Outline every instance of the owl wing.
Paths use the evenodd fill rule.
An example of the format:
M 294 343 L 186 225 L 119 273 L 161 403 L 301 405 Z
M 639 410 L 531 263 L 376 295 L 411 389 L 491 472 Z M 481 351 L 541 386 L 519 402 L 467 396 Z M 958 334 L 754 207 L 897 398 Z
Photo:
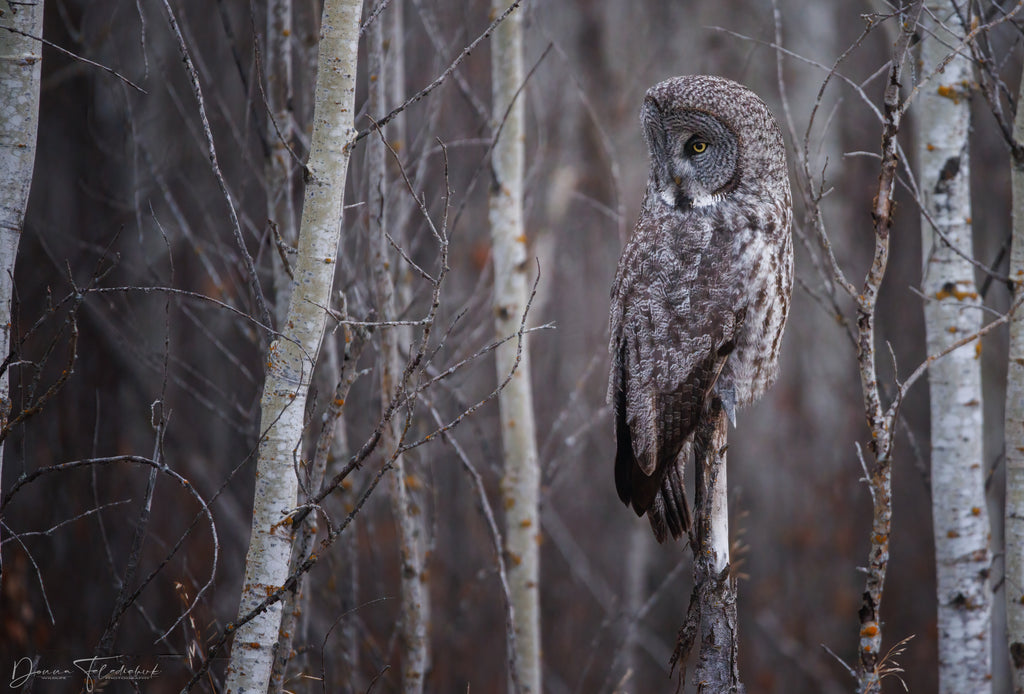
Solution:
M 653 512 L 665 516 L 674 536 L 685 530 L 687 511 L 677 459 L 707 410 L 712 392 L 731 351 L 745 309 L 739 305 L 736 279 L 715 260 L 714 248 L 678 248 L 679 234 L 673 234 L 671 239 L 652 239 L 638 233 L 624 251 L 613 290 L 611 348 L 613 361 L 609 395 L 615 411 L 617 445 L 615 471 L 616 487 L 620 499 L 641 515 L 650 510 L 658 539 L 664 538 L 664 525 L 660 531 Z

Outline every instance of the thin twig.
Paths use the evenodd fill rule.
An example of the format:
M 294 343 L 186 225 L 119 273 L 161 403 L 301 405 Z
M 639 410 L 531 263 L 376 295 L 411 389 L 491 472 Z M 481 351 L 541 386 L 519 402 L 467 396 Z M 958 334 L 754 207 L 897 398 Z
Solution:
M 485 489 L 482 478 L 464 450 L 452 434 L 449 432 L 444 435 L 444 440 L 451 445 L 463 467 L 469 475 L 476 491 L 481 510 L 489 530 L 500 582 L 504 599 L 506 623 L 506 646 L 509 671 L 514 691 L 520 692 L 522 688 L 516 663 L 518 650 L 516 644 L 515 621 L 515 610 L 504 557 L 503 540 Z M 427 406 L 435 422 L 439 427 L 443 427 L 443 421 L 435 406 L 431 403 Z
M 208 156 L 212 170 L 227 206 L 234 234 L 248 277 L 250 288 L 256 302 L 262 324 L 273 325 L 271 314 L 264 295 L 252 257 L 248 250 L 233 200 L 218 162 L 215 143 L 207 115 L 202 89 L 198 74 L 172 8 L 169 0 L 162 0 L 172 30 L 177 40 L 179 50 L 191 83 L 194 95 L 197 101 L 199 114 L 208 149 Z
M 83 57 L 68 50 L 42 37 L 38 37 L 10 26 L 0 25 L 0 29 L 4 29 L 8 31 L 41 43 L 56 50 L 61 53 L 73 59 L 98 68 L 112 75 L 141 93 L 148 95 L 147 91 L 126 77 L 111 68 Z
M 410 97 L 402 104 L 394 109 L 382 118 L 376 120 L 373 127 L 360 131 L 352 141 L 357 142 L 363 139 L 376 129 L 382 128 L 410 106 L 423 98 L 443 83 L 481 42 L 488 38 L 497 26 L 519 7 L 523 0 L 515 0 L 510 6 L 494 19 L 482 33 L 468 45 L 463 50 L 449 66 L 434 80 L 420 91 Z
M 200 507 L 200 513 L 183 535 L 168 557 L 141 585 L 145 586 L 173 555 L 191 531 L 200 516 L 205 516 L 209 524 L 213 546 L 210 575 L 203 587 L 199 590 L 190 606 L 158 640 L 167 636 L 198 604 L 200 599 L 213 584 L 219 555 L 219 543 L 212 512 L 208 504 L 189 481 L 162 462 L 135 455 L 120 455 L 76 460 L 40 468 L 18 478 L 0 502 L 0 516 L 7 505 L 22 488 L 45 476 L 79 468 L 124 463 L 143 465 L 148 466 L 172 478 L 196 500 Z M 138 594 L 138 590 L 127 598 L 129 603 L 134 602 Z
M 39 582 L 41 595 L 42 599 L 47 611 L 48 616 L 52 625 L 56 625 L 56 622 L 43 580 L 42 573 L 33 555 L 18 534 L 14 533 L 8 525 L 0 518 L 0 527 L 6 529 L 11 538 L 16 540 L 28 558 L 34 569 Z

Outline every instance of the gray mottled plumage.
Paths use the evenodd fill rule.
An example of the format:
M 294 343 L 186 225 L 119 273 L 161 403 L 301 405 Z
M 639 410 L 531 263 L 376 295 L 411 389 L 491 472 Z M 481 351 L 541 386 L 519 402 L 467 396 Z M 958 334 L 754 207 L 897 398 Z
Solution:
M 735 82 L 714 76 L 684 76 L 662 81 L 647 92 L 640 115 L 652 162 L 648 186 L 636 228 L 621 257 L 612 291 L 609 400 L 614 408 L 617 445 L 615 478 L 618 495 L 640 515 L 647 514 L 658 541 L 688 531 L 689 516 L 682 475 L 686 460 L 695 453 L 694 435 L 723 411 L 735 424 L 735 409 L 756 400 L 776 379 L 780 343 L 792 289 L 791 197 L 781 132 L 765 104 L 752 92 Z

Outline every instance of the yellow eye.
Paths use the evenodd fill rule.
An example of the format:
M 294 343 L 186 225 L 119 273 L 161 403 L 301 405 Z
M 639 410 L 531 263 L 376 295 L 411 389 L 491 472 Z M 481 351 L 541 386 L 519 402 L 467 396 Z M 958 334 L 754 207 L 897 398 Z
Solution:
M 692 154 L 700 154 L 706 151 L 708 144 L 701 140 L 695 140 L 689 143 L 689 149 Z

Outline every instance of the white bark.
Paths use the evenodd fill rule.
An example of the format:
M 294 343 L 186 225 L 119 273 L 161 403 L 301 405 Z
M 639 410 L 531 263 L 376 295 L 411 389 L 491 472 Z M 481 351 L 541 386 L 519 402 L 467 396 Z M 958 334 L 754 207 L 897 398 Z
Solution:
M 0 361 L 6 359 L 10 351 L 13 274 L 28 201 L 34 165 L 38 124 L 42 46 L 39 41 L 0 28 Z M 0 11 L 0 27 L 11 27 L 32 36 L 41 37 L 43 22 L 43 0 L 32 4 L 2 5 Z M 11 408 L 9 389 L 9 372 L 6 368 L 0 375 L 0 427 L 6 427 Z M 0 441 L 0 473 L 2 469 L 4 447 Z
M 297 235 L 293 191 L 294 162 L 289 148 L 292 144 L 293 115 L 291 110 L 293 82 L 292 38 L 293 28 L 292 0 L 267 0 L 267 32 L 264 67 L 268 112 L 266 135 L 270 150 L 265 169 L 266 181 L 267 217 L 276 228 L 279 238 L 273 238 L 271 242 L 279 244 L 279 252 L 273 255 L 273 279 L 275 294 L 275 318 L 280 326 L 283 322 L 291 290 L 291 281 L 284 262 L 292 263 L 296 258 L 287 252 L 287 247 L 294 247 Z
M 1007 618 L 1007 633 L 1011 663 L 1011 678 L 1015 694 L 1024 694 L 1024 316 L 1019 310 L 1011 319 L 1009 325 L 1009 346 L 1005 417 L 1005 455 L 1006 477 L 1005 526 L 1005 594 Z M 1019 148 L 1014 159 L 1011 171 L 1011 183 L 1013 203 L 1012 242 L 1009 276 L 1014 279 L 1014 300 L 1019 299 L 1024 279 L 1024 146 L 1024 108 L 1018 106 L 1014 126 L 1014 138 Z M 1024 97 L 1024 78 L 1022 78 L 1017 104 L 1021 104 Z
M 387 99 L 385 104 L 388 112 L 406 100 L 404 4 L 400 0 L 390 4 L 387 10 L 387 35 L 384 68 L 385 82 L 384 89 Z M 409 249 L 410 226 L 409 222 L 416 205 L 411 196 L 402 195 L 391 201 L 388 206 L 395 213 L 389 222 L 391 237 L 403 248 Z M 394 291 L 396 312 L 401 313 L 412 302 L 412 269 L 405 263 L 400 263 L 393 275 L 396 279 Z M 400 155 L 404 152 L 409 159 L 405 113 L 397 115 L 387 126 L 387 140 Z M 412 345 L 413 326 L 399 326 L 394 329 L 400 345 Z M 417 166 L 425 166 L 431 160 L 424 155 Z M 415 180 L 423 180 L 418 171 Z
M 271 228 L 271 242 L 277 246 L 277 253 L 271 253 L 274 293 L 274 316 L 277 326 L 284 326 L 291 290 L 290 264 L 297 258 L 288 251 L 295 246 L 297 235 L 293 190 L 293 173 L 295 168 L 291 153 L 292 115 L 291 109 L 293 81 L 292 41 L 293 23 L 292 0 L 268 0 L 263 70 L 267 103 L 267 119 L 265 134 L 269 149 L 265 164 L 266 212 Z M 290 660 L 299 614 L 306 611 L 298 606 L 309 602 L 300 584 L 296 590 L 287 594 L 282 605 L 282 619 L 268 693 L 275 694 L 282 692 Z M 305 520 L 306 527 L 299 530 L 299 539 L 293 545 L 293 565 L 302 560 L 307 538 L 315 534 L 315 513 Z
M 399 543 L 400 565 L 402 668 L 402 691 L 406 694 L 418 694 L 423 691 L 425 677 L 429 663 L 429 596 L 424 580 L 424 518 L 409 483 L 413 473 L 404 457 L 400 455 L 395 459 L 391 482 L 391 496 Z M 395 316 L 395 292 L 389 246 L 385 233 L 388 229 L 386 196 L 387 184 L 387 150 L 379 135 L 373 133 L 367 145 L 367 160 L 369 172 L 369 235 L 372 249 L 378 313 L 382 321 L 392 321 Z M 378 18 L 371 27 L 368 53 L 369 91 L 369 109 L 371 113 L 382 113 L 387 111 L 388 72 L 386 68 L 383 18 Z M 383 409 L 388 409 L 402 374 L 399 346 L 400 332 L 392 327 L 380 330 L 380 353 L 379 370 Z M 380 444 L 385 455 L 392 455 L 402 441 L 402 422 L 396 415 L 384 428 Z
M 992 594 L 989 579 L 991 561 L 982 454 L 982 408 L 980 341 L 957 350 L 932 364 L 929 371 L 931 415 L 933 531 L 936 551 L 937 577 L 940 693 L 961 694 L 991 692 L 991 648 L 990 629 Z M 924 268 L 922 281 L 928 353 L 933 354 L 980 327 L 981 313 L 972 264 L 952 250 L 949 243 L 969 255 L 972 251 L 969 187 L 969 101 L 966 86 L 972 78 L 970 59 L 960 55 L 949 63 L 917 105 L 919 178 L 924 210 L 949 242 L 943 241 L 928 219 L 922 218 Z M 921 20 L 925 27 L 922 49 L 922 74 L 929 74 L 959 40 L 935 23 L 933 16 L 946 21 L 949 27 L 959 26 L 951 1 L 929 2 Z
M 295 273 L 296 278 L 281 337 L 270 344 L 261 409 L 260 439 L 252 529 L 239 612 L 241 618 L 283 584 L 288 576 L 293 532 L 285 514 L 296 505 L 298 488 L 294 465 L 301 454 L 304 412 L 312 371 L 320 348 L 326 317 L 321 306 L 329 306 L 339 240 L 344 188 L 351 141 L 354 136 L 353 112 L 361 0 L 324 0 L 315 93 L 313 127 Z M 281 618 L 280 601 L 236 630 L 225 690 L 235 694 L 266 692 Z
M 495 30 L 492 46 L 492 133 L 502 128 L 492 154 L 493 179 L 489 200 L 489 217 L 493 247 L 495 329 L 500 338 L 517 333 L 529 296 L 526 242 L 523 219 L 524 136 L 524 113 L 522 95 L 516 98 L 524 78 L 522 51 L 522 13 L 513 13 Z M 524 693 L 536 694 L 541 691 L 539 591 L 539 473 L 530 374 L 529 344 L 524 336 L 518 368 L 500 394 L 499 401 L 505 472 L 501 487 L 506 515 L 506 546 L 510 560 L 509 581 L 516 619 L 517 659 L 517 678 Z M 518 341 L 510 340 L 496 350 L 498 380 L 503 381 L 515 364 Z M 505 0 L 492 0 L 495 15 L 505 10 Z
M 722 573 L 730 563 L 729 519 L 726 455 L 723 449 L 719 456 L 717 453 L 713 459 L 717 468 L 709 491 L 710 531 L 707 541 L 706 550 L 709 554 L 708 566 L 716 573 Z

